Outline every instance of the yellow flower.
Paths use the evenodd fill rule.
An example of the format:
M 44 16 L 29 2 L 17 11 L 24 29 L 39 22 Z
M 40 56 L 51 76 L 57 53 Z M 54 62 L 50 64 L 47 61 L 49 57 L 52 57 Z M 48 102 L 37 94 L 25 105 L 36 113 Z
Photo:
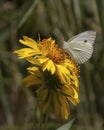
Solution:
M 28 86 L 37 85 L 37 83 L 39 87 L 36 88 L 36 91 L 38 97 L 40 93 L 42 96 L 43 102 L 43 112 L 45 112 L 48 108 L 52 107 L 54 108 L 54 112 L 57 117 L 61 116 L 64 119 L 68 119 L 69 115 L 70 115 L 69 102 L 73 103 L 75 106 L 78 102 L 79 104 L 79 98 L 78 94 L 79 88 L 79 83 L 78 76 L 79 68 L 78 66 L 69 55 L 65 53 L 62 49 L 58 47 L 54 40 L 51 38 L 46 39 L 37 42 L 32 39 L 25 36 L 22 38 L 25 40 L 20 40 L 20 42 L 29 47 L 14 51 L 19 57 L 20 58 L 27 58 L 25 59 L 33 65 L 27 69 L 30 75 L 23 79 L 23 82 Z

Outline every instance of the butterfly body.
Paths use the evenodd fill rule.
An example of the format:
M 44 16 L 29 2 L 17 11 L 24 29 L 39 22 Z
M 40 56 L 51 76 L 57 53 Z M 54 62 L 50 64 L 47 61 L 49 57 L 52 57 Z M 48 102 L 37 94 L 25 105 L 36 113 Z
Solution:
M 73 37 L 66 42 L 64 41 L 63 45 L 63 49 L 79 64 L 81 64 L 85 62 L 92 56 L 93 50 L 93 45 L 95 40 L 96 34 L 96 32 L 94 31 L 87 31 L 82 33 L 81 33 Z

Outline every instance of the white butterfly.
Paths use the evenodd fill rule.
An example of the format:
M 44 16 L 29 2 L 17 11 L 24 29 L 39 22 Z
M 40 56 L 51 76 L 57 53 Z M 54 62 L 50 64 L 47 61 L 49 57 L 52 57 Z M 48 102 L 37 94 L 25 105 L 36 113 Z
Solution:
M 93 46 L 96 36 L 96 32 L 94 31 L 86 31 L 84 32 L 83 32 L 73 37 L 66 42 L 64 41 L 62 49 L 63 48 L 75 61 L 79 64 L 81 64 L 85 62 L 92 56 L 93 50 Z

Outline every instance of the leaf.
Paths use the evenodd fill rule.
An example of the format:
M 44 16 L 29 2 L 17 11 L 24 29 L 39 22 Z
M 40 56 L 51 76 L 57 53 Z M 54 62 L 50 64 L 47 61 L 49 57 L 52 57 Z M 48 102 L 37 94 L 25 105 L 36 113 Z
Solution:
M 38 3 L 40 0 L 34 0 L 32 4 L 25 14 L 24 15 L 20 21 L 18 25 L 18 29 L 20 29 L 22 26 L 32 13 L 36 7 Z
M 55 130 L 69 130 L 71 127 L 75 119 L 72 119 L 72 120 L 68 122 L 59 128 Z

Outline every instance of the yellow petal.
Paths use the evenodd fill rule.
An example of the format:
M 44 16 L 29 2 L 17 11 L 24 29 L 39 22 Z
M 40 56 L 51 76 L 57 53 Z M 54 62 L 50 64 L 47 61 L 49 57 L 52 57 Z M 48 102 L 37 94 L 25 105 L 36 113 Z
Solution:
M 25 40 L 20 39 L 19 41 L 23 44 L 36 50 L 37 51 L 38 50 L 39 51 L 38 45 L 37 42 L 30 38 L 26 36 L 23 36 L 23 39 Z
M 30 75 L 28 76 L 23 79 L 23 83 L 27 84 L 26 85 L 26 87 L 30 87 L 31 85 L 40 84 L 42 82 L 38 79 L 40 78 L 38 78 L 34 75 Z
M 51 103 L 51 97 L 50 94 L 46 103 L 44 103 L 43 108 L 43 112 L 47 112 L 46 111 L 49 107 L 49 106 Z M 43 98 L 45 102 L 46 99 L 49 91 L 48 90 L 48 89 L 45 89 L 44 92 L 44 97 Z
M 68 69 L 64 66 L 60 65 L 56 65 L 57 67 L 57 73 L 61 81 L 65 83 L 68 82 L 70 82 L 70 73 Z
M 61 87 L 61 91 L 64 91 L 62 92 L 66 94 L 70 96 L 67 96 L 67 99 L 73 103 L 75 106 L 78 102 L 79 104 L 79 99 L 78 92 L 74 87 L 73 85 L 65 85 Z
M 47 70 L 51 72 L 51 74 L 54 74 L 56 69 L 55 66 L 55 65 L 52 60 L 48 60 L 48 61 L 44 63 L 43 67 L 43 71 Z
M 61 110 L 59 102 L 57 98 L 57 94 L 53 92 L 52 94 L 54 94 L 52 96 L 53 100 L 53 104 L 54 110 L 56 117 L 59 117 L 60 113 L 61 115 Z
M 40 57 L 39 56 L 38 61 L 42 64 L 50 59 L 48 58 Z
M 41 65 L 38 60 L 32 57 L 29 57 L 25 59 L 32 64 L 40 66 Z
M 64 119 L 68 119 L 70 113 L 69 108 L 69 106 L 67 100 L 65 96 L 59 96 L 59 98 L 61 102 L 62 106 L 61 104 L 61 108 L 62 114 L 61 112 L 62 115 L 63 120 Z
M 71 96 L 76 99 L 78 99 L 79 98 L 78 93 L 78 91 L 74 88 L 75 87 L 70 85 L 68 89 L 67 90 L 67 91 L 70 95 Z
M 79 103 L 79 99 L 75 99 L 72 97 L 70 97 L 69 101 L 73 103 L 75 105 L 77 105 Z
M 41 74 L 38 68 L 34 66 L 32 67 L 28 67 L 27 69 L 29 73 L 35 75 L 37 77 L 41 77 Z
M 73 71 L 71 75 L 70 76 L 70 77 L 72 80 L 73 85 L 74 84 L 78 91 L 79 89 L 79 81 L 77 77 Z
M 40 53 L 41 52 L 37 52 L 30 48 L 22 48 L 24 49 L 20 49 L 13 52 L 16 54 L 18 54 L 19 58 L 24 58 L 29 57 L 35 55 L 39 55 Z
M 61 65 L 57 65 L 58 70 L 62 72 L 62 73 L 69 74 L 70 74 L 68 68 L 67 70 L 66 66 Z

